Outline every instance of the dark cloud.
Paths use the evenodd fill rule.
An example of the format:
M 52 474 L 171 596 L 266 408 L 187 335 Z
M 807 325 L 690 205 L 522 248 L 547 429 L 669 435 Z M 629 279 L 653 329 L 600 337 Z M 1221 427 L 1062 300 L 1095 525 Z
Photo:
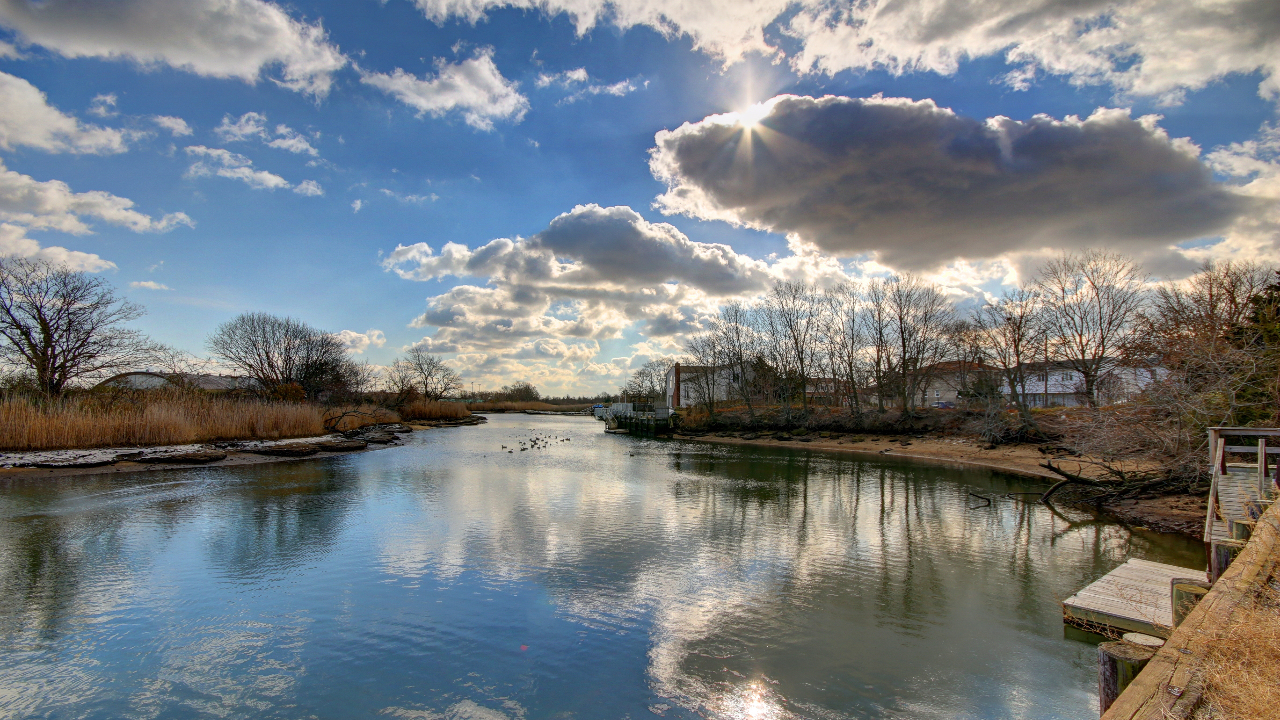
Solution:
M 983 120 L 963 117 L 928 100 L 779 96 L 757 110 L 755 125 L 736 114 L 716 116 L 657 134 L 650 169 L 670 188 L 657 202 L 665 212 L 726 221 L 798 236 L 830 252 L 846 256 L 873 251 L 888 265 L 922 269 L 960 258 L 992 258 L 1012 251 L 1105 245 L 1137 254 L 1220 232 L 1249 209 L 1251 202 L 1216 182 L 1189 142 L 1170 139 L 1151 116 L 1133 120 L 1125 110 L 1099 110 L 1086 119 L 1037 116 L 1023 123 L 1000 117 Z

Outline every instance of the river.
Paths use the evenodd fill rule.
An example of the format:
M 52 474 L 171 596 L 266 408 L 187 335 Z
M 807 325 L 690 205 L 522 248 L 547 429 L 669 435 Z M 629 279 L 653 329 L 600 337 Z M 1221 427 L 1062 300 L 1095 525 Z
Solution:
M 1063 631 L 1059 602 L 1131 556 L 1203 568 L 1203 546 L 1189 539 L 1123 527 L 1079 511 L 1057 511 L 1003 495 L 1042 485 L 994 472 L 780 448 L 753 448 L 609 435 L 591 418 L 495 415 L 486 426 L 414 432 L 404 446 L 344 457 L 263 465 L 18 481 L 0 487 L 0 718 L 403 718 L 419 720 L 531 720 L 539 718 L 1097 718 L 1095 646 Z M 518 449 L 534 437 L 548 438 L 535 449 Z M 989 508 L 968 492 L 994 498 Z

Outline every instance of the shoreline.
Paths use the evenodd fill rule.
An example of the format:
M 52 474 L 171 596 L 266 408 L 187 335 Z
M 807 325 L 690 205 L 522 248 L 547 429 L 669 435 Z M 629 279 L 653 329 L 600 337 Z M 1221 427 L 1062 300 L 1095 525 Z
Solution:
M 909 436 L 896 437 L 866 436 L 863 441 L 853 442 L 849 436 L 822 438 L 815 434 L 782 442 L 772 438 L 745 439 L 736 435 L 686 435 L 676 432 L 674 439 L 732 445 L 748 445 L 766 447 L 784 447 L 846 453 L 870 457 L 892 457 L 939 463 L 970 465 L 1052 482 L 1062 478 L 1039 465 L 1050 459 L 1069 472 L 1080 473 L 1086 466 L 1071 457 L 1040 452 L 1041 446 L 1020 444 L 1000 446 L 988 451 L 978 442 L 962 438 L 947 439 Z M 1123 523 L 1155 531 L 1182 534 L 1201 539 L 1207 510 L 1206 498 L 1186 494 L 1126 500 L 1101 504 L 1101 511 Z
M 183 445 L 153 446 L 142 448 L 93 448 L 89 449 L 29 452 L 66 453 L 87 453 L 100 452 L 111 455 L 121 452 L 158 451 L 160 455 L 178 452 L 196 452 L 215 451 L 226 453 L 224 458 L 210 462 L 184 462 L 147 463 L 130 460 L 119 460 L 91 466 L 36 467 L 30 466 L 0 467 L 0 485 L 9 481 L 37 479 L 50 479 L 94 475 L 142 473 L 172 470 L 242 466 L 332 458 L 337 456 L 356 455 L 387 448 L 401 446 L 401 442 L 369 442 L 361 449 L 322 451 L 297 456 L 260 454 L 248 449 L 297 444 L 312 444 L 323 441 L 344 438 L 340 433 L 333 435 L 265 440 L 224 441 Z M 475 425 L 483 422 L 446 422 L 424 421 L 420 422 L 399 423 L 409 429 L 395 434 L 404 434 L 428 430 Z

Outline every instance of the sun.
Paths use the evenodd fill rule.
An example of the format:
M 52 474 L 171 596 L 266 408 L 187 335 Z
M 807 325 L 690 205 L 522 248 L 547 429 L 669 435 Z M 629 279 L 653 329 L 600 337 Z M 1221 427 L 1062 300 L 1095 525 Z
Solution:
M 746 127 L 752 127 L 758 125 L 763 119 L 769 115 L 772 109 L 771 105 L 764 103 L 756 103 L 742 110 L 738 111 L 739 122 Z

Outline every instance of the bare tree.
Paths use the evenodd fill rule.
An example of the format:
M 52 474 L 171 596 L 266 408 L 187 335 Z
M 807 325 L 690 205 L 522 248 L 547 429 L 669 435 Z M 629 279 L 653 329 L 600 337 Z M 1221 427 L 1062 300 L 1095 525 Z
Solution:
M 755 401 L 758 389 L 756 379 L 756 368 L 762 354 L 760 333 L 755 327 L 755 315 L 749 307 L 735 300 L 725 305 L 713 322 L 712 331 L 718 338 L 716 345 L 720 350 L 733 394 L 746 406 L 751 423 L 755 420 Z
M 144 314 L 142 308 L 116 296 L 105 280 L 58 265 L 18 258 L 0 258 L 0 359 L 15 366 L 29 369 L 41 391 L 55 397 L 76 381 L 139 367 L 153 359 L 157 347 L 142 334 L 124 326 Z
M 1009 398 L 1018 410 L 1020 419 L 1025 427 L 1034 429 L 1035 423 L 1031 414 L 1027 386 L 1027 368 L 1037 357 L 1036 353 L 1043 343 L 1043 325 L 1042 306 L 1038 294 L 1031 290 L 1015 289 L 1006 292 L 1001 298 L 978 309 L 974 315 L 973 323 L 986 355 L 1000 371 L 1004 385 L 1008 388 Z
M 916 399 L 927 385 L 934 365 L 944 359 L 947 346 L 947 329 L 954 317 L 951 308 L 939 288 L 910 274 L 897 278 L 888 285 L 887 300 L 890 324 L 900 373 L 899 395 L 904 412 L 912 412 L 916 406 Z
M 686 351 L 690 358 L 692 367 L 686 370 L 682 368 L 682 387 L 686 386 L 690 389 L 692 401 L 703 405 L 707 411 L 709 419 L 715 420 L 715 403 L 721 399 L 719 389 L 719 381 L 722 376 L 725 358 L 718 335 L 714 333 L 705 333 L 692 337 L 686 344 Z
M 623 389 L 629 396 L 654 398 L 663 394 L 667 372 L 675 363 L 674 358 L 657 358 L 648 361 L 641 367 L 634 371 Z
M 504 385 L 497 395 L 503 400 L 511 402 L 535 402 L 541 400 L 541 395 L 539 391 L 532 383 L 525 381 L 518 381 L 508 385 Z
M 1051 344 L 1060 359 L 1084 378 L 1084 396 L 1091 407 L 1098 406 L 1097 386 L 1099 378 L 1115 364 L 1133 341 L 1139 313 L 1142 309 L 1147 276 L 1134 261 L 1120 254 L 1097 250 L 1088 250 L 1078 254 L 1067 254 L 1047 263 L 1034 282 L 1045 304 L 1046 329 Z
M 826 363 L 835 386 L 834 390 L 837 397 L 846 396 L 854 413 L 861 414 L 860 388 L 866 385 L 868 350 L 870 345 L 865 326 L 864 304 L 856 284 L 845 281 L 829 289 L 824 295 L 822 334 L 824 339 Z
M 865 319 L 864 324 L 871 350 L 872 377 L 876 386 L 877 408 L 882 414 L 885 410 L 885 398 L 891 390 L 897 372 L 891 339 L 892 329 L 888 296 L 888 284 L 884 279 L 874 278 L 868 284 L 866 290 Z
M 816 358 L 817 342 L 820 331 L 820 303 L 816 290 L 810 285 L 796 281 L 783 281 L 774 285 L 764 302 L 765 323 L 769 330 L 771 355 L 775 358 L 774 366 L 779 370 L 788 386 L 784 391 L 784 404 L 789 409 L 791 393 L 799 393 L 803 410 L 808 411 L 808 385 Z
M 263 313 L 246 313 L 222 324 L 207 341 L 208 348 L 217 359 L 256 380 L 264 393 L 278 392 L 290 384 L 300 387 L 307 397 L 315 398 L 322 392 L 343 387 L 352 379 L 353 364 L 347 356 L 345 346 L 335 335 L 318 330 L 295 318 L 283 318 Z
M 414 346 L 407 351 L 403 359 L 423 396 L 429 400 L 438 401 L 461 390 L 463 386 L 460 374 L 447 365 L 440 356 L 434 355 L 421 346 Z

